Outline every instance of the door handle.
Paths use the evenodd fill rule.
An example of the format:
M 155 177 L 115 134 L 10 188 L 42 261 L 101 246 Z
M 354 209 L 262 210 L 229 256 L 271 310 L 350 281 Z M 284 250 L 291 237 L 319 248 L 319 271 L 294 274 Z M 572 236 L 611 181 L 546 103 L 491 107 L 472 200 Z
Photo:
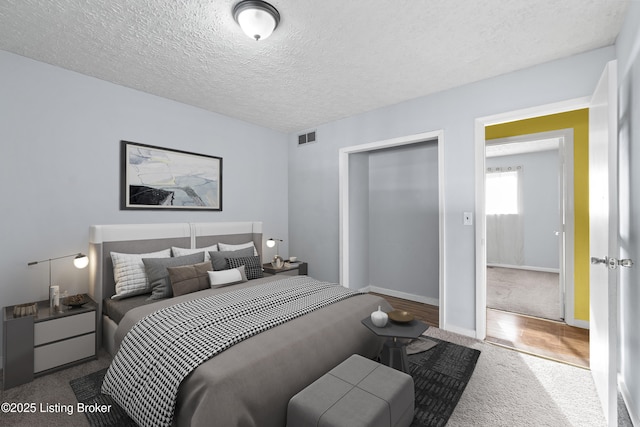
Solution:
M 616 269 L 618 265 L 617 259 L 613 258 L 608 258 L 610 257 L 606 256 L 603 258 L 591 257 L 591 264 L 597 265 L 598 264 L 604 264 L 609 267 L 608 268 L 612 269 Z
M 608 264 L 608 257 L 600 258 L 595 257 L 591 257 L 591 264 L 597 265 L 598 264 Z
M 611 269 L 616 269 L 618 266 L 630 268 L 634 265 L 633 261 L 630 259 L 625 259 L 619 260 L 615 258 L 610 258 L 606 256 L 603 258 L 591 257 L 591 264 L 597 265 L 598 264 L 603 264 L 607 265 Z
M 634 264 L 632 260 L 630 259 L 620 259 L 622 260 L 618 260 L 618 265 L 622 267 L 632 267 Z

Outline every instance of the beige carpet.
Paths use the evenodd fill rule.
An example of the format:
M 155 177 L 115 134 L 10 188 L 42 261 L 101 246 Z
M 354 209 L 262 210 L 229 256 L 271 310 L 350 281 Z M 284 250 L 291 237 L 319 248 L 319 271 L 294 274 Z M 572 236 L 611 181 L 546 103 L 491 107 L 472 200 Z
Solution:
M 555 273 L 497 267 L 487 267 L 487 307 L 522 314 L 554 320 L 562 321 L 559 288 L 559 274 Z
M 604 426 L 605 422 L 589 371 L 516 352 L 435 328 L 429 328 L 425 335 L 478 349 L 482 352 L 475 370 L 463 395 L 446 427 L 471 426 L 511 427 L 544 426 L 560 427 L 565 426 Z M 26 385 L 0 392 L 0 402 L 31 402 L 47 404 L 75 404 L 75 397 L 69 385 L 69 381 L 108 366 L 111 357 L 102 352 L 98 360 L 42 377 Z M 89 424 L 83 414 L 57 414 L 38 413 L 34 414 L 0 414 L 0 426 L 85 426 Z
M 469 347 L 479 349 L 481 353 L 475 370 L 456 408 L 448 422 L 447 427 L 489 426 L 494 427 L 538 427 L 542 426 L 557 427 L 571 426 L 592 427 L 601 427 L 606 425 L 590 371 L 517 352 L 435 328 L 429 328 L 424 335 L 445 340 Z

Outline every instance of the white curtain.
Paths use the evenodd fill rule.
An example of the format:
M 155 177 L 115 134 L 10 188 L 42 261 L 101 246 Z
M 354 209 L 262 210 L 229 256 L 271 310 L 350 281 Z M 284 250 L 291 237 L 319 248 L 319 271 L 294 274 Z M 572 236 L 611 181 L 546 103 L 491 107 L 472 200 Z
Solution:
M 524 230 L 522 194 L 522 177 L 523 169 L 520 165 L 512 167 L 496 167 L 487 169 L 486 180 L 486 212 L 487 264 L 512 265 L 524 265 Z

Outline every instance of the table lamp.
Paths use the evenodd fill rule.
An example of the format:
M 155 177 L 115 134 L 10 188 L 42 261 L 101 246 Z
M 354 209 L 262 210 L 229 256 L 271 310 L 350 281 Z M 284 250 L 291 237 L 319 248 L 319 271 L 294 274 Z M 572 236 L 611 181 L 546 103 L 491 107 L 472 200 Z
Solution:
M 282 268 L 284 265 L 284 261 L 282 257 L 278 254 L 279 250 L 279 242 L 283 242 L 283 240 L 279 239 L 270 238 L 266 243 L 267 247 L 273 248 L 275 245 L 276 249 L 276 254 L 273 259 L 271 263 L 274 268 Z
M 56 290 L 57 286 L 52 286 L 52 282 L 51 263 L 52 261 L 71 257 L 75 257 L 73 261 L 75 267 L 79 269 L 85 268 L 89 263 L 89 258 L 85 255 L 81 253 L 76 253 L 72 254 L 43 260 L 30 262 L 26 265 L 30 266 L 42 263 L 47 262 L 49 266 L 49 294 L 50 308 L 57 310 L 59 309 L 59 289 Z M 52 295 L 52 287 L 54 291 Z

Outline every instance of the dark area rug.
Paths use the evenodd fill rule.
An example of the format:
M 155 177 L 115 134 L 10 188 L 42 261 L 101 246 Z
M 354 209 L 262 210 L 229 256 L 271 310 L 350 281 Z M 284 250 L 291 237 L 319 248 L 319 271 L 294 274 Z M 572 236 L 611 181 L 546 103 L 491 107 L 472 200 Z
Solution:
M 445 426 L 460 399 L 473 372 L 481 351 L 429 337 L 428 340 L 438 343 L 434 347 L 424 352 L 408 355 L 410 373 L 414 379 L 415 387 L 415 412 L 412 427 L 420 427 L 424 426 L 435 427 Z
M 410 373 L 414 379 L 416 400 L 413 427 L 444 427 L 453 412 L 474 370 L 481 351 L 429 337 L 428 340 L 438 344 L 424 352 L 409 355 Z M 86 413 L 89 423 L 94 427 L 127 427 L 136 425 L 111 397 L 101 393 L 101 387 L 107 368 L 69 382 L 79 402 L 87 404 L 103 404 L 112 405 L 111 411 L 104 413 Z
M 137 425 L 116 402 L 109 396 L 101 393 L 101 388 L 107 368 L 101 370 L 79 378 L 70 381 L 70 385 L 76 396 L 79 403 L 90 404 L 111 405 L 110 411 L 104 413 L 94 412 L 85 412 L 89 422 L 92 427 L 134 427 Z

